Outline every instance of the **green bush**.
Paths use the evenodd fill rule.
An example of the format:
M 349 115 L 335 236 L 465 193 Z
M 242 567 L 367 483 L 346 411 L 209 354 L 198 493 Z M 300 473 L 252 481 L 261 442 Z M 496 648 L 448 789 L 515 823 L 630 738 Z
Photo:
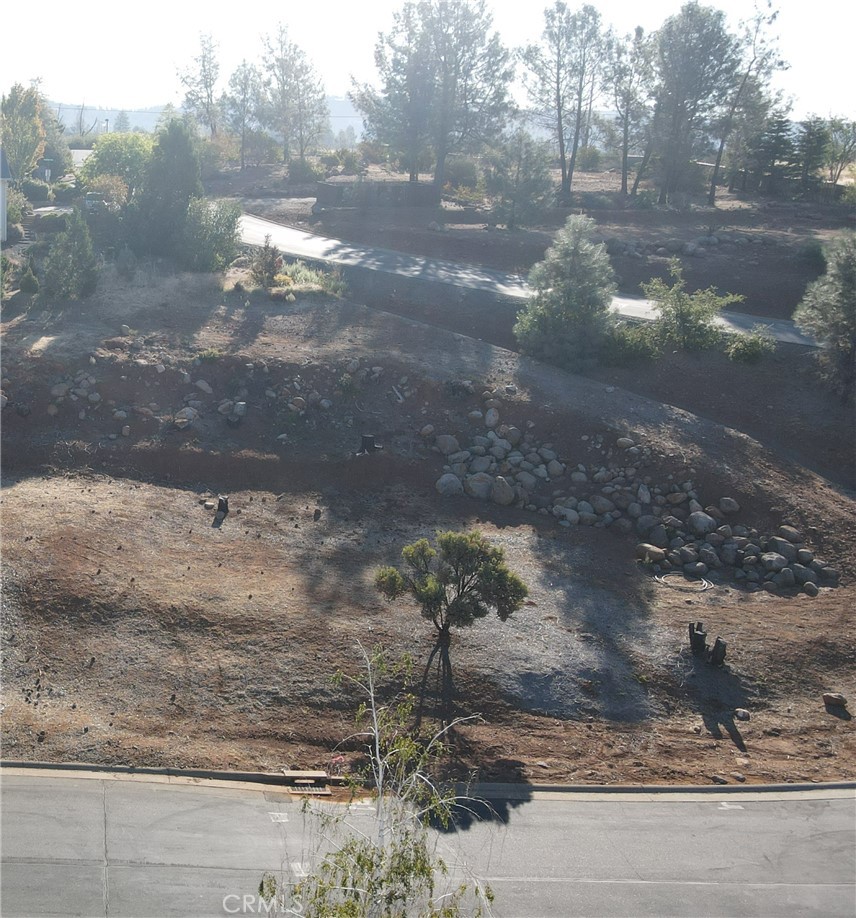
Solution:
M 323 178 L 323 173 L 317 167 L 307 160 L 298 158 L 290 160 L 288 168 L 288 182 L 292 184 L 318 181 Z
M 281 285 L 299 292 L 317 290 L 336 297 L 344 296 L 347 291 L 347 287 L 339 271 L 314 268 L 299 260 L 295 262 L 281 264 L 276 280 L 282 279 Z
M 594 241 L 595 221 L 581 215 L 572 215 L 556 235 L 554 244 L 547 250 L 544 260 L 535 265 L 529 275 L 529 284 L 534 292 L 519 315 L 513 331 L 523 352 L 571 370 L 584 368 L 595 363 L 599 357 L 603 339 L 614 319 L 610 311 L 616 279 L 605 246 Z
M 642 189 L 635 195 L 631 196 L 630 200 L 635 208 L 641 210 L 652 210 L 657 206 L 658 196 L 655 190 L 649 189 Z
M 388 158 L 388 147 L 380 142 L 364 140 L 358 144 L 358 150 L 359 154 L 364 161 L 371 164 L 383 164 L 387 162 Z
M 19 282 L 19 288 L 21 292 L 29 294 L 34 294 L 38 292 L 40 288 L 39 282 L 32 269 L 32 265 L 28 264 L 27 268 L 21 276 Z
M 802 246 L 798 253 L 799 257 L 804 264 L 819 274 L 825 272 L 827 267 L 826 258 L 822 244 L 816 240 L 812 240 Z
M 586 172 L 595 172 L 601 170 L 601 151 L 595 147 L 591 146 L 587 146 L 579 148 L 575 166 L 581 171 Z
M 340 165 L 340 159 L 337 153 L 333 152 L 326 152 L 319 156 L 319 161 L 326 170 L 331 171 L 338 169 Z
M 476 161 L 472 158 L 461 156 L 455 156 L 448 159 L 445 166 L 445 181 L 455 189 L 463 188 L 474 189 L 479 185 L 480 170 Z
M 54 233 L 64 231 L 67 227 L 66 213 L 54 212 L 39 215 L 36 221 L 36 228 L 38 232 L 47 233 Z
M 19 189 L 14 187 L 7 188 L 6 209 L 7 224 L 20 224 L 26 214 L 30 213 L 32 209 L 27 199 Z
M 728 357 L 733 361 L 751 364 L 758 363 L 762 358 L 775 352 L 776 342 L 766 327 L 761 325 L 755 325 L 750 332 L 744 334 L 736 333 L 729 336 L 725 346 L 725 351 Z
M 845 401 L 856 398 L 856 232 L 846 232 L 831 242 L 826 250 L 826 273 L 808 286 L 805 294 L 794 315 L 794 321 L 805 332 L 813 336 L 821 346 L 815 352 L 822 374 Z
M 189 203 L 182 234 L 178 248 L 178 261 L 184 267 L 193 271 L 220 271 L 235 258 L 239 237 L 238 225 L 241 214 L 240 206 L 234 202 L 211 202 L 203 198 L 194 198 Z
M 11 223 L 7 225 L 7 234 L 6 245 L 14 245 L 23 239 L 23 231 L 20 225 Z
M 713 287 L 691 293 L 686 292 L 680 260 L 673 258 L 670 263 L 671 285 L 658 278 L 641 285 L 646 297 L 651 300 L 659 315 L 654 324 L 660 341 L 687 350 L 700 350 L 714 347 L 722 341 L 722 332 L 714 320 L 725 306 L 742 301 L 742 296 L 730 294 L 720 296 Z
M 77 299 L 87 297 L 94 292 L 97 282 L 97 264 L 87 223 L 81 211 L 76 209 L 69 217 L 68 228 L 58 234 L 48 253 L 45 263 L 43 275 L 43 283 L 46 293 L 50 296 Z
M 496 223 L 503 223 L 510 229 L 539 222 L 543 217 L 547 204 L 553 193 L 553 184 L 550 172 L 550 155 L 547 147 L 522 129 L 507 138 L 491 157 L 491 168 L 485 178 L 486 189 L 494 196 L 492 215 Z
M 53 186 L 54 199 L 58 203 L 69 203 L 75 200 L 80 194 L 80 190 L 76 184 L 62 183 Z
M 21 190 L 28 201 L 35 203 L 45 203 L 49 202 L 54 198 L 49 184 L 41 180 L 33 178 L 26 178 L 21 183 Z
M 658 355 L 660 347 L 656 329 L 653 324 L 620 321 L 607 331 L 603 341 L 601 352 L 601 362 L 608 365 L 620 366 L 639 361 L 649 360 Z
M 274 286 L 275 278 L 282 266 L 282 260 L 281 255 L 277 247 L 271 243 L 271 236 L 266 234 L 263 246 L 254 250 L 251 261 L 250 272 L 253 281 L 261 287 L 269 288 Z
M 358 174 L 362 171 L 363 165 L 362 158 L 357 150 L 342 148 L 337 153 L 338 160 L 344 175 L 354 175 Z

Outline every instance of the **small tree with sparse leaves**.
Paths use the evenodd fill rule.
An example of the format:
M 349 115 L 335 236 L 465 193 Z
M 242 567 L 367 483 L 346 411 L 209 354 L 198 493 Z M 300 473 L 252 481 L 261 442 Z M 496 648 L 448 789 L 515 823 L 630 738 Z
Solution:
M 494 611 L 503 622 L 522 605 L 528 593 L 527 587 L 519 577 L 507 568 L 502 549 L 492 546 L 480 532 L 459 533 L 449 531 L 438 533 L 436 539 L 437 549 L 433 548 L 427 539 L 422 539 L 401 549 L 405 565 L 403 571 L 391 566 L 380 568 L 375 577 L 375 588 L 390 601 L 409 594 L 419 605 L 422 616 L 432 621 L 442 644 L 449 645 L 451 627 L 466 627 Z
M 440 761 L 448 754 L 447 736 L 454 727 L 472 718 L 460 718 L 432 734 L 413 730 L 414 697 L 408 691 L 411 668 L 409 659 L 390 662 L 380 647 L 369 653 L 359 644 L 364 669 L 358 677 L 337 673 L 336 682 L 362 699 L 357 716 L 357 733 L 347 739 L 350 746 L 356 743 L 364 750 L 366 768 L 354 776 L 353 791 L 370 788 L 374 810 L 370 827 L 362 821 L 358 832 L 348 823 L 349 811 L 346 806 L 335 812 L 307 801 L 304 807 L 304 847 L 313 852 L 306 875 L 294 882 L 265 873 L 258 892 L 267 905 L 281 904 L 299 914 L 337 918 L 448 918 L 489 915 L 494 893 L 477 881 L 457 882 L 448 877 L 449 868 L 437 850 L 437 840 L 430 830 L 431 823 L 449 827 L 454 807 L 467 802 L 439 786 L 436 775 Z M 390 692 L 390 682 L 404 686 L 397 692 Z
M 274 286 L 276 274 L 281 270 L 282 264 L 281 254 L 277 246 L 272 243 L 270 234 L 265 236 L 263 246 L 254 250 L 251 261 L 250 272 L 253 281 L 260 286 L 266 288 Z
M 691 293 L 687 291 L 680 262 L 677 258 L 671 260 L 669 269 L 672 280 L 671 285 L 658 278 L 642 285 L 642 289 L 659 315 L 655 322 L 656 331 L 663 344 L 672 344 L 681 349 L 696 350 L 714 346 L 721 341 L 722 334 L 715 321 L 724 306 L 743 301 L 743 296 L 733 294 L 719 295 L 713 287 Z

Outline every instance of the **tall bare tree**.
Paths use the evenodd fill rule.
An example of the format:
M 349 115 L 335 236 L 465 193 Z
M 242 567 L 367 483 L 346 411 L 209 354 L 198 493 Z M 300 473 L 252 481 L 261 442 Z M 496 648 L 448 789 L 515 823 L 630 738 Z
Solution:
M 240 138 L 240 168 L 244 170 L 246 163 L 247 138 L 257 122 L 258 108 L 260 103 L 261 79 L 257 69 L 244 59 L 230 78 L 227 92 L 223 94 L 220 102 L 229 129 Z
M 711 207 L 715 205 L 717 187 L 725 147 L 731 136 L 738 113 L 751 99 L 751 90 L 757 93 L 767 85 L 773 72 L 787 66 L 778 54 L 775 42 L 766 32 L 775 22 L 779 12 L 773 11 L 768 0 L 765 9 L 756 8 L 753 18 L 743 25 L 743 34 L 739 41 L 740 63 L 734 72 L 734 80 L 731 89 L 723 99 L 723 111 L 718 126 L 719 142 L 708 194 L 708 202 Z
M 323 85 L 303 50 L 290 39 L 286 25 L 279 23 L 275 32 L 263 39 L 263 68 L 267 78 L 264 87 L 264 103 L 262 109 L 262 119 L 268 128 L 280 135 L 284 159 L 288 161 L 294 148 L 302 161 L 327 126 L 329 117 Z
M 209 129 L 212 139 L 217 136 L 220 120 L 220 111 L 216 89 L 219 73 L 219 62 L 217 56 L 217 46 L 211 35 L 202 33 L 200 37 L 200 50 L 190 66 L 179 73 L 179 79 L 185 90 L 184 108 L 196 118 L 198 122 Z
M 616 114 L 616 121 L 620 138 L 621 164 L 621 192 L 628 195 L 629 154 L 632 141 L 639 132 L 643 122 L 649 114 L 647 105 L 652 95 L 651 43 L 639 26 L 634 32 L 621 37 L 610 35 L 607 41 L 605 71 L 605 81 L 610 91 Z
M 837 183 L 846 168 L 856 161 L 856 121 L 848 121 L 839 117 L 833 117 L 828 121 L 829 143 L 827 148 L 826 167 L 829 181 L 833 185 Z
M 575 12 L 571 12 L 564 0 L 557 0 L 552 7 L 544 10 L 545 26 L 540 44 L 527 46 L 521 54 L 529 73 L 526 85 L 530 100 L 543 122 L 549 122 L 558 147 L 562 176 L 559 200 L 569 201 L 578 152 L 588 133 L 593 102 L 599 89 L 605 46 L 605 36 L 599 12 L 588 3 Z
M 561 173 L 560 200 L 568 201 L 570 193 L 570 181 L 567 152 L 569 141 L 568 131 L 571 120 L 569 112 L 572 106 L 571 72 L 568 65 L 571 55 L 571 38 L 569 24 L 570 11 L 562 0 L 557 0 L 553 7 L 544 10 L 545 25 L 540 44 L 533 44 L 522 49 L 520 55 L 525 68 L 524 83 L 535 116 L 542 125 L 550 130 L 557 146 Z

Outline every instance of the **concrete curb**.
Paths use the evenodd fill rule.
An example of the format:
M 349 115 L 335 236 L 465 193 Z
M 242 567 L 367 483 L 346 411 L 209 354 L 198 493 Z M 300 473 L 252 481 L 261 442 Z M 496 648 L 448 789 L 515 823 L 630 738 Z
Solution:
M 852 790 L 856 793 L 856 782 L 832 782 L 819 784 L 805 783 L 796 784 L 674 785 L 573 785 L 551 784 L 512 784 L 488 783 L 469 786 L 457 785 L 462 794 L 489 799 L 515 799 L 524 801 L 535 793 L 564 793 L 570 795 L 672 795 L 705 794 L 778 793 L 815 791 Z
M 856 782 L 843 781 L 817 784 L 807 783 L 794 784 L 682 785 L 588 785 L 485 783 L 472 785 L 458 784 L 455 789 L 463 795 L 486 799 L 509 799 L 526 800 L 536 793 L 599 794 L 704 794 L 777 793 L 842 790 L 856 791 Z M 185 769 L 119 765 L 0 760 L 0 769 L 18 769 L 78 772 L 97 772 L 143 776 L 149 775 L 283 786 L 287 784 L 283 775 L 276 773 L 221 771 L 210 769 Z M 333 777 L 331 783 L 340 783 L 341 779 Z
M 0 769 L 20 769 L 77 772 L 101 772 L 109 774 L 123 774 L 141 776 L 161 776 L 263 784 L 267 785 L 286 786 L 287 782 L 282 774 L 232 771 L 227 772 L 208 769 L 186 769 L 117 765 L 109 765 L 65 762 L 61 763 L 1 760 Z

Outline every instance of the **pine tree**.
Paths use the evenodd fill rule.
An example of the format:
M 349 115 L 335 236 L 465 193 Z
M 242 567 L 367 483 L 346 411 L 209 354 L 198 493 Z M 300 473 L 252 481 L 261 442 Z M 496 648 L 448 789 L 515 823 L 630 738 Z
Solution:
M 569 369 L 580 369 L 595 363 L 604 337 L 612 322 L 610 310 L 615 284 L 615 277 L 605 246 L 594 241 L 594 220 L 574 214 L 557 234 L 554 243 L 546 252 L 544 260 L 535 265 L 529 275 L 529 285 L 534 291 L 526 307 L 519 313 L 514 332 L 522 350 L 528 354 Z

